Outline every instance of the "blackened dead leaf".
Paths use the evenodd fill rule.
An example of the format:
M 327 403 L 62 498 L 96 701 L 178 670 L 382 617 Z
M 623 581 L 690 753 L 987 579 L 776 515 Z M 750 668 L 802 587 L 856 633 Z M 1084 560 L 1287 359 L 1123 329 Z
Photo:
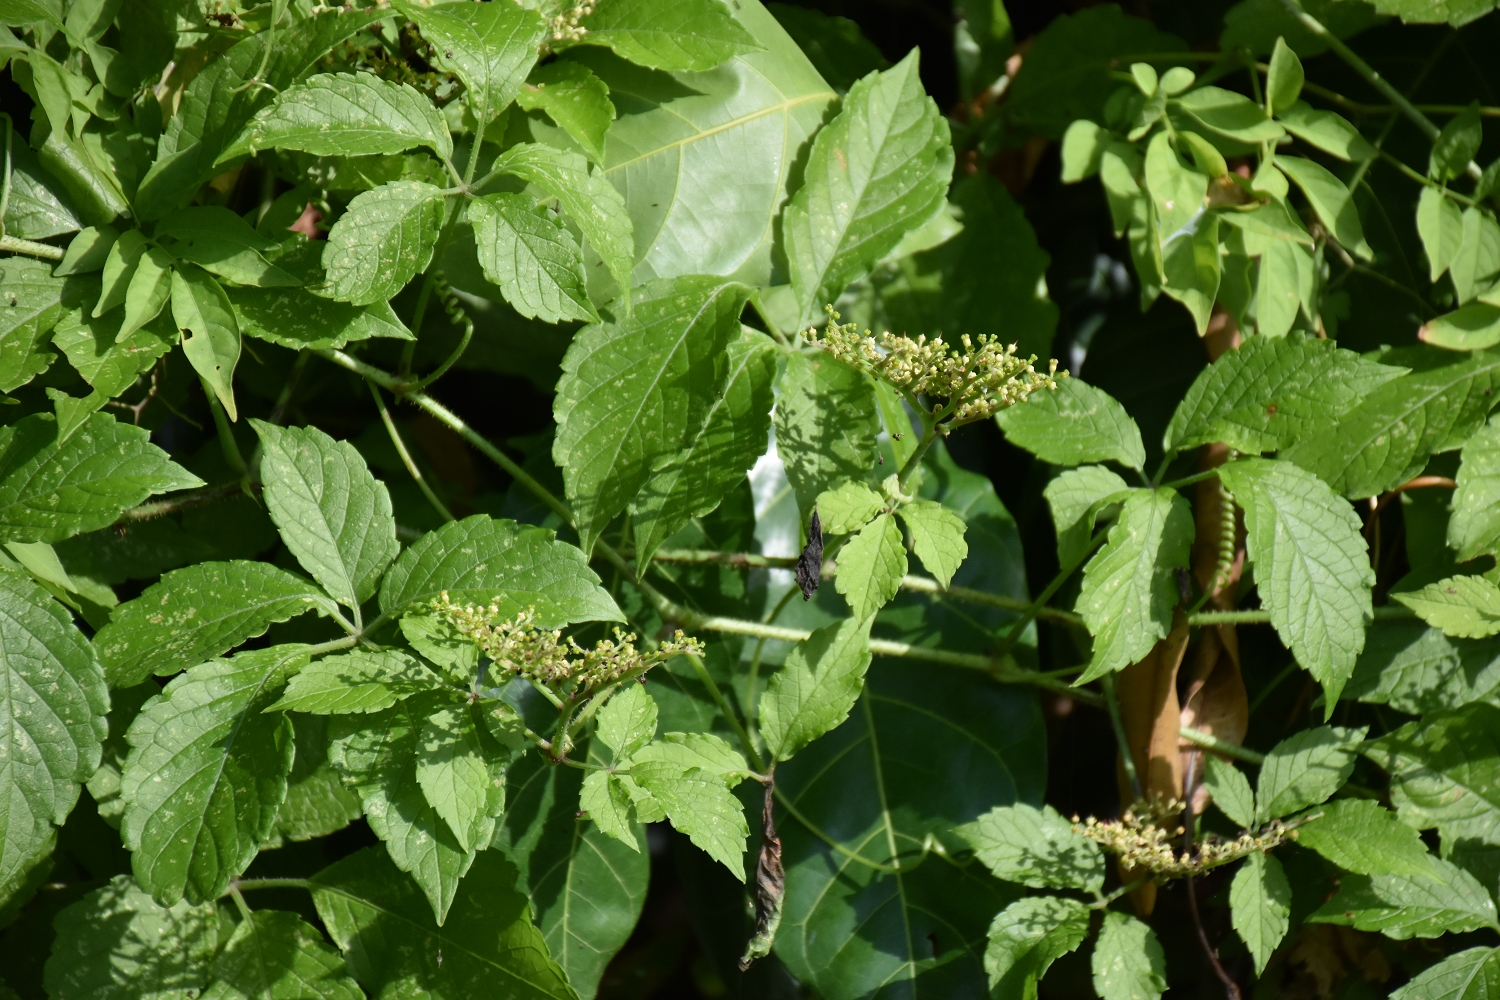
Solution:
M 815 508 L 810 518 L 808 541 L 796 563 L 796 579 L 805 600 L 809 600 L 819 587 L 823 554 L 823 540 L 819 515 Z
M 775 828 L 773 815 L 774 797 L 774 777 L 766 783 L 763 810 L 763 835 L 756 872 L 756 930 L 739 962 L 739 968 L 743 973 L 757 959 L 764 957 L 770 953 L 781 917 L 785 888 L 785 875 L 782 860 L 782 845 Z M 817 535 L 819 547 L 821 551 L 821 536 Z M 817 524 L 816 513 L 812 521 Z

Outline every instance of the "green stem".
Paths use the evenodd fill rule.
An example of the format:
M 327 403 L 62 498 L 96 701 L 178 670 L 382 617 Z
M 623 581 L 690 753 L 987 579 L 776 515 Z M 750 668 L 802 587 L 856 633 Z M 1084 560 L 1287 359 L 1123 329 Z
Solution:
M 924 433 L 921 442 L 903 465 L 898 475 L 898 485 L 902 493 L 906 492 L 907 484 L 911 476 L 920 465 L 922 458 L 937 438 L 939 433 L 937 422 L 924 412 L 919 409 L 924 425 Z
M 1256 765 L 1262 764 L 1266 756 L 1249 749 L 1223 741 L 1208 733 L 1184 726 L 1179 729 L 1180 737 L 1197 746 Z
M 242 486 L 248 492 L 249 470 L 244 458 L 234 437 L 227 415 L 214 390 L 206 380 L 200 378 L 212 414 L 223 455 L 232 472 L 240 477 Z
M 1150 880 L 1149 878 L 1142 878 L 1122 885 L 1108 894 L 1098 897 L 1095 903 L 1089 905 L 1089 909 L 1104 909 L 1118 899 L 1134 890 Z
M 758 772 L 764 772 L 765 765 L 756 750 L 745 728 L 717 684 L 709 673 L 701 657 L 695 654 L 689 653 L 686 658 L 703 684 L 707 687 L 712 698 L 741 743 L 752 766 Z
M 237 889 L 241 891 L 286 888 L 311 890 L 318 887 L 317 883 L 309 879 L 291 878 L 252 878 L 248 879 L 236 879 L 231 884 L 231 889 Z
M 770 317 L 760 300 L 760 291 L 750 297 L 752 307 L 765 326 L 768 332 L 782 347 L 789 348 L 793 346 L 786 334 L 780 330 Z
M 65 251 L 59 248 L 10 236 L 0 236 L 0 252 L 19 253 L 46 259 L 60 261 L 65 255 Z
M 1167 483 L 1162 484 L 1157 488 L 1166 489 L 1180 489 L 1186 486 L 1215 477 L 1219 475 L 1220 468 L 1216 467 L 1187 477 Z
M 440 278 L 435 282 L 438 297 L 450 321 L 463 327 L 463 333 L 459 343 L 453 352 L 432 372 L 410 386 L 406 391 L 420 391 L 434 383 L 449 371 L 460 359 L 469 347 L 475 332 L 474 323 L 454 298 L 445 280 Z
M 561 710 L 554 737 L 552 741 L 552 752 L 554 760 L 561 762 L 565 759 L 567 751 L 571 748 L 569 736 L 569 729 L 571 718 L 576 707 L 571 701 L 565 701 Z
M 1468 207 L 1473 207 L 1478 204 L 1475 200 L 1451 190 L 1444 185 L 1411 168 L 1402 161 L 1382 149 L 1377 148 L 1376 153 L 1381 160 L 1390 164 L 1406 177 L 1424 186 L 1434 188 L 1442 192 L 1444 196 Z
M 248 921 L 252 920 L 252 912 L 248 904 L 245 900 L 238 886 L 231 882 L 228 892 L 236 906 L 243 920 Z
M 1115 688 L 1114 674 L 1105 674 L 1102 680 L 1106 705 L 1125 772 L 1129 781 L 1135 801 L 1142 801 L 1145 797 L 1133 756 L 1124 728 L 1118 705 Z
M 389 437 L 406 469 L 436 512 L 446 521 L 456 520 L 453 515 L 427 482 L 411 455 L 380 394 L 380 390 L 372 381 L 366 380 L 376 404 L 381 418 Z

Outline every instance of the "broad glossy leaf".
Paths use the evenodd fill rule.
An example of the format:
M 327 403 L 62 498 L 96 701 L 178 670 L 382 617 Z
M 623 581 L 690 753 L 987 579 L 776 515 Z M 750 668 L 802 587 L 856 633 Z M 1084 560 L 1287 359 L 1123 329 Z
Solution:
M 1372 616 L 1371 589 L 1375 581 L 1359 519 L 1350 506 L 1314 475 L 1288 462 L 1249 458 L 1225 465 L 1219 479 L 1244 512 L 1248 552 L 1263 606 L 1269 610 L 1274 628 L 1299 661 L 1323 686 L 1330 714 L 1364 644 L 1365 629 Z
M 155 673 L 165 677 L 219 655 L 264 632 L 272 623 L 284 621 L 314 609 L 326 615 L 337 611 L 332 601 L 309 582 L 263 561 L 205 562 L 166 574 L 139 597 L 112 610 L 110 623 L 98 631 L 93 642 L 113 687 L 131 687 Z
M 1462 239 L 1462 212 L 1457 203 L 1444 196 L 1440 188 L 1424 187 L 1419 198 L 1416 219 L 1417 230 L 1428 260 L 1431 281 L 1436 282 L 1452 263 Z
M 999 878 L 1035 888 L 1071 888 L 1096 893 L 1102 888 L 1105 866 L 1104 857 L 1096 843 L 1074 832 L 1070 823 L 1048 805 L 1038 809 L 1023 802 L 1014 805 L 997 807 L 955 831 L 974 848 L 977 858 Z
M 359 797 L 345 785 L 327 758 L 327 719 L 320 716 L 295 713 L 291 715 L 294 729 L 295 757 L 288 779 L 287 793 L 278 810 L 272 834 L 262 845 L 262 850 L 283 846 L 288 841 L 304 841 L 337 832 L 362 816 L 362 806 Z
M 496 993 L 519 1000 L 569 1000 L 575 995 L 557 964 L 551 960 L 541 932 L 533 924 L 525 896 L 515 888 L 516 870 L 495 852 L 482 852 L 453 903 L 452 920 L 445 928 L 435 925 L 419 894 L 378 849 L 368 848 L 344 859 L 314 877 L 313 901 L 332 938 L 343 951 L 354 976 L 372 996 L 424 995 L 435 1000 L 459 1000 Z
M 301 288 L 273 289 L 234 287 L 226 290 L 240 329 L 245 334 L 295 350 L 343 347 L 347 344 L 375 337 L 411 340 L 412 334 L 384 299 L 365 306 L 357 306 L 316 295 Z
M 1420 622 L 1383 622 L 1371 626 L 1368 643 L 1344 692 L 1343 698 L 1388 705 L 1411 715 L 1458 707 L 1479 700 L 1500 701 L 1495 689 L 1500 686 L 1500 638 L 1475 641 L 1452 639 Z
M 371 651 L 358 649 L 345 654 L 324 657 L 305 667 L 292 678 L 284 693 L 271 709 L 326 715 L 377 712 L 388 708 L 407 697 L 447 686 L 441 676 L 410 655 L 398 649 Z
M 100 295 L 93 308 L 92 316 L 96 318 L 112 310 L 123 303 L 136 268 L 148 245 L 146 239 L 139 230 L 128 229 L 113 243 L 106 257 L 101 276 L 102 284 Z
M 1060 380 L 1056 390 L 1035 392 L 1023 402 L 1000 411 L 996 418 L 1009 441 L 1054 465 L 1071 466 L 1108 460 L 1139 470 L 1145 465 L 1145 452 L 1139 428 L 1120 403 L 1104 391 L 1075 378 Z
M 1472 435 L 1462 449 L 1462 461 L 1456 477 L 1457 487 L 1453 494 L 1452 509 L 1447 531 L 1448 544 L 1456 551 L 1458 561 L 1468 561 L 1485 552 L 1494 552 L 1500 545 L 1500 422 L 1492 422 Z
M 132 852 L 132 866 L 137 882 L 164 904 L 215 900 L 251 862 L 271 830 L 286 789 L 294 753 L 291 721 L 280 713 L 263 713 L 290 672 L 306 661 L 305 646 L 290 645 L 258 650 L 200 664 L 176 679 L 136 717 L 126 736 L 132 748 L 123 768 L 121 795 L 126 805 L 120 833 Z
M 195 206 L 172 213 L 156 224 L 155 238 L 173 240 L 167 245 L 175 257 L 195 263 L 216 274 L 241 284 L 262 287 L 286 287 L 302 284 L 299 279 L 266 259 L 265 254 L 276 249 L 276 244 L 259 235 L 246 221 L 228 209 L 220 206 Z
M 1210 214 L 1191 223 L 1187 223 L 1176 233 L 1163 236 L 1162 259 L 1163 291 L 1170 297 L 1182 303 L 1193 316 L 1200 337 L 1206 333 L 1213 306 L 1219 296 L 1223 265 L 1219 248 L 1219 219 L 1217 215 Z
M 551 628 L 578 621 L 621 621 L 625 620 L 577 547 L 556 540 L 552 531 L 475 514 L 428 533 L 401 554 L 381 581 L 380 608 L 390 616 L 430 601 L 446 590 L 454 601 L 494 601 L 500 597 L 501 616 L 511 616 L 534 605 L 540 625 Z
M 1298 828 L 1298 843 L 1317 852 L 1347 871 L 1365 875 L 1401 875 L 1418 878 L 1431 875 L 1430 856 L 1416 829 L 1398 820 L 1395 814 L 1373 801 L 1358 799 L 1342 799 L 1324 804 L 1319 810 L 1324 815 Z
M 1133 490 L 1127 498 L 1104 547 L 1087 564 L 1077 606 L 1095 639 L 1093 659 L 1079 683 L 1119 670 L 1142 659 L 1170 629 L 1173 610 L 1179 599 L 1173 570 L 1186 565 L 1194 528 L 1189 506 L 1173 489 Z
M 502 749 L 484 733 L 471 707 L 467 705 L 449 705 L 428 716 L 418 737 L 419 752 L 416 763 L 416 778 L 427 801 L 453 832 L 462 850 L 480 849 L 487 844 L 494 828 L 494 819 L 504 808 L 504 767 L 508 762 Z
M 968 546 L 965 540 L 966 524 L 957 514 L 938 503 L 930 501 L 919 501 L 897 509 L 911 537 L 913 550 L 924 566 L 942 586 L 947 587 L 968 554 Z
M 990 996 L 1002 1000 L 1019 1000 L 1035 995 L 1036 985 L 1055 960 L 1075 950 L 1088 934 L 1090 913 L 1086 905 L 1074 899 L 1051 896 L 1035 896 L 1017 901 L 995 916 L 989 931 L 989 942 L 984 954 L 984 963 L 991 985 Z
M 845 98 L 840 112 L 814 139 L 803 183 L 782 215 L 791 282 L 800 310 L 799 327 L 814 323 L 850 282 L 862 276 L 896 246 L 907 232 L 929 218 L 941 204 L 952 174 L 953 158 L 946 121 L 924 90 L 918 74 L 918 54 L 915 50 L 894 67 L 858 81 Z
M 601 5 L 579 23 L 588 32 L 579 40 L 584 44 L 608 46 L 623 58 L 642 66 L 671 71 L 691 70 L 700 71 L 709 70 L 735 56 L 760 49 L 754 37 L 739 24 L 720 0 L 685 0 L 665 6 L 649 0 L 618 0 L 613 3 Z
M 1410 608 L 1426 623 L 1453 637 L 1479 639 L 1500 633 L 1500 588 L 1480 576 L 1454 576 L 1430 584 L 1418 590 L 1391 595 L 1396 600 Z
M 1404 821 L 1420 829 L 1437 827 L 1445 844 L 1467 838 L 1492 843 L 1500 842 L 1500 708 L 1482 702 L 1428 715 L 1419 722 L 1410 723 L 1362 748 L 1364 753 L 1391 775 L 1391 801 Z
M 540 13 L 517 4 L 484 5 L 450 4 L 435 7 L 401 2 L 396 8 L 419 25 L 424 38 L 432 44 L 440 66 L 459 77 L 467 88 L 467 98 L 476 116 L 485 121 L 501 112 L 515 99 L 547 36 L 547 25 Z
M 605 157 L 605 136 L 616 115 L 615 107 L 609 98 L 609 87 L 586 67 L 570 60 L 561 59 L 536 68 L 517 95 L 517 105 L 526 110 L 541 110 L 581 146 L 593 162 L 603 165 Z
M 1280 862 L 1270 854 L 1254 853 L 1247 857 L 1235 875 L 1229 891 L 1233 926 L 1253 957 L 1257 976 L 1263 971 L 1271 955 L 1288 931 L 1293 893 Z
M 94 414 L 66 440 L 58 442 L 55 416 L 38 412 L 0 430 L 0 536 L 7 540 L 53 542 L 112 524 L 120 513 L 156 493 L 201 486 L 203 482 L 169 460 L 166 453 L 150 443 L 147 430 L 117 421 L 108 414 Z
M 369 305 L 394 297 L 411 278 L 426 269 L 432 257 L 444 211 L 444 199 L 439 189 L 425 182 L 404 180 L 391 182 L 356 196 L 330 232 L 323 260 L 326 269 L 328 294 L 333 298 L 357 305 Z
M 263 149 L 297 149 L 321 156 L 345 156 L 398 153 L 424 145 L 445 159 L 452 155 L 452 141 L 442 116 L 427 97 L 408 84 L 384 80 L 367 73 L 318 74 L 276 96 L 274 103 L 262 110 L 220 157 L 221 161 Z
M 162 908 L 127 875 L 120 875 L 60 912 L 56 919 L 57 938 L 43 973 L 48 995 L 56 1000 L 87 1000 L 115 996 L 152 1000 L 175 1000 L 191 992 L 200 992 L 208 984 L 220 932 L 218 916 L 213 902 L 195 906 L 181 899 L 169 908 Z
M 213 392 L 232 420 L 237 420 L 237 410 L 233 393 L 233 375 L 240 356 L 240 332 L 227 296 L 216 280 L 200 268 L 176 268 L 172 275 L 171 301 L 175 324 L 184 331 L 183 352 L 195 370 Z
M 1324 726 L 1299 732 L 1277 744 L 1267 755 L 1258 778 L 1256 798 L 1258 819 L 1262 821 L 1285 816 L 1325 801 L 1339 789 L 1352 773 L 1359 745 L 1366 730 Z
M 776 446 L 805 522 L 810 516 L 819 494 L 846 482 L 872 479 L 878 456 L 876 439 L 881 429 L 874 389 L 867 377 L 826 357 L 792 354 L 786 360 L 786 369 L 781 379 L 775 417 Z
M 745 877 L 742 858 L 749 833 L 742 805 L 726 786 L 725 778 L 701 768 L 685 769 L 671 761 L 645 761 L 631 764 L 631 778 L 661 805 L 675 829 L 685 834 L 711 857 L 724 865 L 743 882 Z
M 0 260 L 0 284 L 5 288 L 0 297 L 0 391 L 9 392 L 24 384 L 51 364 L 56 356 L 42 349 L 47 335 L 62 316 L 64 308 L 61 302 L 65 282 L 52 276 L 51 270 L 45 261 L 14 256 Z
M 478 258 L 487 279 L 502 288 L 507 300 L 521 315 L 553 323 L 563 320 L 599 320 L 588 297 L 581 250 L 562 223 L 545 210 L 540 215 L 533 199 L 523 194 L 496 194 L 468 202 L 467 219 L 473 224 Z
M 1061 565 L 1072 565 L 1086 554 L 1097 517 L 1106 500 L 1129 491 L 1128 484 L 1114 472 L 1102 466 L 1084 466 L 1065 470 L 1047 484 L 1043 494 L 1051 511 L 1058 542 L 1058 557 Z
M 1340 159 L 1348 161 L 1363 161 L 1375 155 L 1375 150 L 1353 125 L 1341 116 L 1332 112 L 1316 110 L 1303 101 L 1297 101 L 1285 109 L 1276 111 L 1278 121 L 1294 136 Z
M 321 933 L 294 913 L 270 910 L 254 911 L 234 929 L 214 962 L 214 982 L 203 995 L 204 1000 L 364 1000 L 364 994 L 347 975 L 343 958 L 323 938 Z
M 1487 891 L 1470 873 L 1448 862 L 1434 857 L 1429 858 L 1429 871 L 1420 879 L 1403 875 L 1347 876 L 1341 880 L 1339 893 L 1307 918 L 1311 922 L 1342 924 L 1364 931 L 1378 932 L 1395 939 L 1434 938 L 1448 932 L 1464 932 L 1497 925 L 1495 903 Z
M 728 374 L 727 348 L 740 334 L 739 316 L 751 290 L 742 285 L 707 276 L 653 282 L 633 292 L 631 313 L 617 322 L 593 325 L 579 332 L 564 358 L 553 409 L 558 428 L 551 453 L 562 469 L 568 497 L 574 508 L 583 550 L 588 552 L 611 519 L 623 511 L 651 477 L 657 462 L 688 446 L 705 419 Z
M 738 338 L 730 341 L 727 350 L 727 371 L 721 393 L 712 401 L 698 429 L 688 435 L 681 449 L 658 463 L 630 506 L 634 522 L 637 565 L 644 565 L 659 546 L 691 520 L 711 513 L 766 450 L 771 421 L 772 391 L 778 356 L 773 340 L 763 334 L 743 327 Z
M 109 700 L 100 665 L 66 610 L 27 575 L 18 571 L 0 571 L 0 714 L 0 886 L 8 886 L 29 868 L 71 811 L 78 798 L 80 787 L 100 764 Z
M 1366 260 L 1373 259 L 1373 252 L 1365 240 L 1362 226 L 1352 195 L 1342 181 L 1325 168 L 1309 159 L 1277 155 L 1274 164 L 1301 189 L 1321 221 L 1328 230 L 1349 252 Z
M 337 442 L 317 428 L 284 428 L 254 419 L 253 426 L 262 444 L 260 476 L 264 484 L 264 502 L 289 551 L 334 600 L 354 609 L 374 594 L 379 579 L 399 551 L 391 503 L 385 484 L 372 477 L 363 458 L 349 442 Z
M 1204 777 L 1204 784 L 1212 794 L 1214 802 L 1224 814 L 1243 829 L 1249 829 L 1257 825 L 1254 796 L 1248 781 L 1242 772 L 1232 764 L 1217 757 L 1207 755 Z
M 907 569 L 906 551 L 901 530 L 894 515 L 886 513 L 879 516 L 846 541 L 838 553 L 839 574 L 836 579 L 836 588 L 847 599 L 855 620 L 869 619 L 895 596 Z
M 1500 995 L 1500 948 L 1476 947 L 1451 955 L 1417 975 L 1408 983 L 1391 994 L 1391 1000 L 1491 1000 Z M 1425 6 L 1413 5 L 1412 20 L 1432 18 L 1433 12 Z M 1449 18 L 1464 17 L 1455 11 Z M 1490 5 L 1486 3 L 1484 7 L 1486 12 Z
M 1426 322 L 1418 331 L 1419 339 L 1425 343 L 1452 351 L 1468 351 L 1489 349 L 1500 343 L 1500 309 L 1489 302 L 1495 298 L 1494 291 L 1486 291 L 1480 301 L 1469 303 L 1451 312 L 1440 315 Z
M 1102 1000 L 1157 1000 L 1167 989 L 1165 954 L 1154 931 L 1150 926 L 1124 913 L 1107 910 L 1094 948 L 1091 962 L 1094 988 Z
M 767 747 L 778 760 L 787 760 L 816 739 L 844 723 L 860 695 L 871 660 L 868 644 L 870 620 L 847 619 L 818 629 L 791 651 L 781 669 L 772 676 L 759 702 L 760 728 Z
M 29 240 L 40 240 L 80 230 L 83 225 L 62 186 L 42 169 L 25 141 L 13 139 L 9 145 L 10 163 L 10 191 L 2 222 L 6 235 Z

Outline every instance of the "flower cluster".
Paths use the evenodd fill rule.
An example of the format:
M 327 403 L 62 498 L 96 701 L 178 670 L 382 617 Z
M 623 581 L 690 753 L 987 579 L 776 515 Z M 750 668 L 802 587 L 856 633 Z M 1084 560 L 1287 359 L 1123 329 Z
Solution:
M 557 14 L 550 19 L 549 24 L 550 38 L 553 43 L 579 42 L 588 32 L 588 28 L 581 26 L 581 21 L 593 13 L 599 0 L 578 0 L 572 7 Z
M 647 670 L 680 654 L 702 654 L 702 643 L 677 631 L 673 639 L 660 643 L 655 650 L 643 653 L 635 647 L 638 636 L 615 629 L 613 639 L 600 640 L 592 650 L 583 648 L 571 637 L 563 639 L 561 631 L 539 628 L 534 606 L 509 619 L 497 621 L 500 609 L 497 603 L 482 605 L 453 603 L 446 591 L 430 604 L 435 614 L 465 636 L 496 665 L 492 677 L 520 676 L 551 686 L 570 682 L 588 690 Z
M 812 344 L 829 352 L 834 358 L 886 382 L 903 391 L 948 401 L 954 425 L 986 418 L 1025 399 L 1035 390 L 1057 388 L 1057 361 L 1051 361 L 1045 375 L 1034 368 L 1035 356 L 1025 360 L 1016 355 L 1017 344 L 1005 345 L 984 334 L 973 340 L 966 334 L 961 337 L 962 351 L 951 347 L 940 338 L 897 336 L 887 332 L 877 338 L 868 331 L 859 334 L 856 324 L 838 325 L 839 314 L 829 307 L 829 322 L 821 334 L 813 327 L 803 335 Z
M 1208 870 L 1258 852 L 1263 852 L 1280 845 L 1287 836 L 1287 829 L 1278 819 L 1257 833 L 1248 832 L 1233 840 L 1226 841 L 1211 835 L 1193 845 L 1194 852 L 1175 853 L 1172 842 L 1185 832 L 1177 820 L 1185 806 L 1181 801 L 1156 800 L 1128 809 L 1120 820 L 1100 821 L 1093 817 L 1081 822 L 1074 816 L 1072 830 L 1100 845 L 1106 852 L 1119 856 L 1125 868 L 1143 870 L 1167 879 L 1199 875 Z

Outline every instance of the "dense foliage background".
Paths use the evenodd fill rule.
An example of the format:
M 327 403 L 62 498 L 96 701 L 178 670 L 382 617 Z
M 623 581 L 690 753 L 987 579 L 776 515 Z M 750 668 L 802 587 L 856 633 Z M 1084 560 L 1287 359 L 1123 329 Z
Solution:
M 1099 997 L 1500 998 L 1500 431 L 1488 421 L 1500 375 L 1500 224 L 1495 221 L 1500 24 L 1486 0 L 1258 0 L 1072 5 L 927 0 L 762 4 L 757 0 L 352 0 L 0 0 L 0 543 L 0 997 Z

